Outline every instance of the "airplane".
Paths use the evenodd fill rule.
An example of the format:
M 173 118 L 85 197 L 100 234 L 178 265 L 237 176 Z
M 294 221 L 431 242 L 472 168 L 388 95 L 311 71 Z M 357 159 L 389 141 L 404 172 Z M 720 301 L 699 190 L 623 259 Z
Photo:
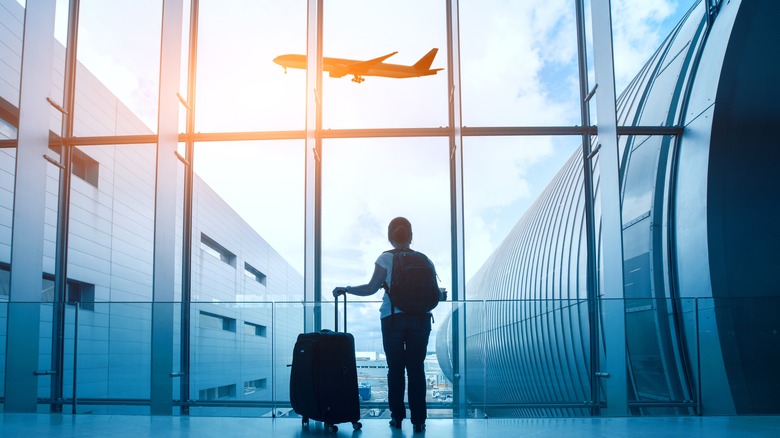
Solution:
M 340 78 L 346 75 L 353 75 L 352 82 L 361 83 L 365 81 L 364 76 L 378 76 L 392 78 L 406 78 L 433 75 L 444 68 L 430 69 L 431 65 L 439 49 L 434 48 L 411 66 L 386 63 L 382 62 L 399 52 L 396 51 L 380 57 L 365 61 L 336 58 L 323 57 L 323 70 L 329 72 L 329 77 Z M 276 57 L 273 61 L 283 67 L 286 74 L 288 68 L 306 69 L 306 55 L 287 54 Z

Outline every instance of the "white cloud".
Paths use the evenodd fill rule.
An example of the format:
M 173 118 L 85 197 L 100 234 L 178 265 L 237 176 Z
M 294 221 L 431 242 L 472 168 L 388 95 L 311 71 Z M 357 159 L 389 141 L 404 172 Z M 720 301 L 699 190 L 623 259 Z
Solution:
M 677 10 L 678 6 L 677 2 L 672 0 L 659 0 L 655 1 L 637 0 L 614 0 L 612 6 L 613 48 L 615 63 L 615 71 L 617 92 L 620 93 L 632 78 L 636 75 L 671 29 L 663 29 L 660 25 Z

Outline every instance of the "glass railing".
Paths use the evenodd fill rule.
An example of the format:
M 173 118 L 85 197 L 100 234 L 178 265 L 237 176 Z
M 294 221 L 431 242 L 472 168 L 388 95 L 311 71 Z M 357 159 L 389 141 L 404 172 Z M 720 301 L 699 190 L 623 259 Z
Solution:
M 779 328 L 780 299 L 688 299 L 672 300 L 638 299 L 600 301 L 596 310 L 585 300 L 537 300 L 442 302 L 433 312 L 434 322 L 425 363 L 429 417 L 448 418 L 461 415 L 502 417 L 597 415 L 609 402 L 603 379 L 622 376 L 604 368 L 611 351 L 622 348 L 628 365 L 625 373 L 629 415 L 684 415 L 733 413 L 739 397 L 749 396 L 756 410 L 747 413 L 771 413 L 777 404 L 770 392 L 778 380 L 773 370 L 780 361 Z M 56 372 L 52 363 L 52 327 L 53 303 L 0 303 L 0 396 L 5 400 L 6 365 L 16 354 L 7 347 L 9 316 L 38 315 L 37 342 L 24 347 L 38 349 L 37 389 L 40 412 L 48 412 L 51 404 L 61 405 L 65 413 L 150 414 L 152 362 L 152 330 L 155 311 L 170 312 L 171 326 L 161 329 L 172 342 L 172 402 L 175 415 L 183 405 L 196 416 L 295 416 L 290 406 L 290 367 L 294 342 L 305 325 L 335 329 L 334 305 L 294 302 L 189 303 L 189 371 L 182 360 L 181 303 L 121 302 L 102 302 L 65 305 L 61 398 L 53 401 L 51 387 Z M 346 306 L 346 327 L 355 337 L 361 411 L 363 417 L 387 417 L 387 382 L 377 301 L 350 301 Z M 625 337 L 604 333 L 623 314 Z M 344 331 L 344 307 L 339 303 L 339 330 Z M 182 401 L 182 384 L 189 393 Z

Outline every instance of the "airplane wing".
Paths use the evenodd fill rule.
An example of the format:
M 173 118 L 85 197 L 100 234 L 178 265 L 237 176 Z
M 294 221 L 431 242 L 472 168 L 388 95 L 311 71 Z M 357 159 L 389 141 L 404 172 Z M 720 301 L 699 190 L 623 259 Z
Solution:
M 353 74 L 357 73 L 358 74 L 366 71 L 370 68 L 376 65 L 381 63 L 385 60 L 398 53 L 396 50 L 395 52 L 366 61 L 351 64 L 346 68 L 350 71 L 348 72 Z

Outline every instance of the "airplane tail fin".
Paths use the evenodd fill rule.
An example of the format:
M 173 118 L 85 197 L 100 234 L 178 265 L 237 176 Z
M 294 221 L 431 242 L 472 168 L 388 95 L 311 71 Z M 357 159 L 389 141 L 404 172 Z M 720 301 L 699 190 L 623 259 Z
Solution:
M 428 71 L 437 53 L 438 48 L 433 48 L 425 55 L 413 65 L 414 70 Z

